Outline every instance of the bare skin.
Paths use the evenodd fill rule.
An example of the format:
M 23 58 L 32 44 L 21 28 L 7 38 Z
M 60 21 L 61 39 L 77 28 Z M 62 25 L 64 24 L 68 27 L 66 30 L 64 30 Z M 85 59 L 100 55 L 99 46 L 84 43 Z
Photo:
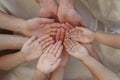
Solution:
M 47 76 L 48 75 L 55 70 L 56 70 L 56 68 L 60 65 L 61 59 L 60 57 L 63 49 L 63 47 L 61 43 L 61 41 L 56 42 L 53 46 L 53 44 L 49 46 L 46 50 L 42 55 L 39 60 L 37 66 L 36 74 L 35 75 L 34 80 L 46 80 Z M 41 74 L 42 72 L 42 76 Z
M 48 35 L 43 35 L 38 38 L 38 36 L 37 38 L 35 34 L 32 38 L 31 38 L 25 43 L 20 51 L 14 54 L 10 54 L 0 57 L 0 62 L 1 66 L 0 64 L 0 70 L 10 70 L 14 68 L 14 67 L 18 67 L 17 66 L 26 62 L 29 62 L 38 58 L 41 56 L 45 48 L 46 48 L 50 45 L 54 43 L 53 39 Z
M 48 18 L 52 17 L 53 18 L 57 19 L 57 15 L 58 5 L 56 1 L 57 0 L 36 0 L 41 8 L 39 13 L 39 17 Z
M 0 25 L 1 23 L 0 28 L 3 29 L 10 30 L 11 31 L 18 32 L 28 37 L 29 37 L 33 36 L 36 32 L 38 30 L 45 24 L 53 23 L 55 21 L 53 19 L 39 18 L 39 17 L 27 20 L 26 20 L 16 17 L 10 15 L 0 12 L 0 18 L 1 16 L 0 21 Z
M 82 45 L 75 41 L 68 39 L 67 39 L 64 44 L 69 54 L 83 63 L 91 72 L 95 78 L 95 80 L 119 80 L 119 78 L 116 74 L 105 67 L 100 63 L 94 59 L 94 58 L 90 56 L 86 48 Z
M 120 34 L 113 34 L 101 32 L 96 32 L 88 29 L 86 28 L 78 27 L 74 29 L 69 32 L 68 37 L 72 38 L 73 40 L 78 41 L 82 43 L 91 43 L 95 41 L 99 42 L 106 45 L 111 46 L 111 47 L 120 49 Z M 115 44 L 116 43 L 118 44 Z
M 69 60 L 69 56 L 70 57 L 68 53 L 66 51 L 64 46 L 64 48 L 62 52 L 62 56 L 61 57 L 62 59 L 61 63 L 57 69 L 53 72 L 52 73 L 50 76 L 50 80 L 63 80 L 64 76 L 64 73 Z M 57 32 L 56 37 L 56 41 L 57 41 L 61 40 L 64 41 L 65 36 L 65 32 L 66 33 L 64 29 L 61 29 Z M 62 25 L 62 27 L 66 27 L 67 29 L 67 26 L 66 25 Z
M 7 35 L 1 34 L 0 37 L 0 50 L 13 49 L 21 49 L 23 45 L 28 39 L 28 38 L 20 36 L 11 35 Z
M 59 21 L 63 23 L 67 23 L 67 22 L 75 26 L 80 25 L 87 27 L 85 26 L 87 26 L 83 19 L 80 15 L 75 8 L 75 0 L 60 0 L 59 5 L 58 11 L 58 15 Z

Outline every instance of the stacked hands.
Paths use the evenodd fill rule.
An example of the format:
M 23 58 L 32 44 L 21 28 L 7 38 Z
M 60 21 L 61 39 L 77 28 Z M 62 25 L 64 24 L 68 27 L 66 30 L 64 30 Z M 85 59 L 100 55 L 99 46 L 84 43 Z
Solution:
M 65 68 L 67 65 L 69 59 L 69 55 L 73 56 L 74 57 L 79 60 L 83 60 L 85 57 L 89 56 L 88 50 L 89 48 L 85 46 L 83 46 L 83 44 L 87 44 L 93 42 L 95 38 L 94 32 L 85 28 L 81 27 L 74 27 L 68 23 L 64 24 L 56 23 L 52 23 L 48 24 L 41 24 L 40 29 L 26 42 L 21 50 L 22 53 L 25 60 L 28 61 L 28 62 L 36 59 L 39 58 L 38 64 L 37 65 L 37 69 L 45 74 L 49 74 L 55 70 L 60 67 L 61 68 Z
M 49 4 L 49 1 L 41 0 L 37 0 L 37 1 L 41 7 L 41 9 L 39 14 L 41 18 L 34 18 L 23 22 L 20 25 L 24 26 L 22 27 L 21 28 L 21 33 L 28 37 L 31 37 L 24 45 L 21 51 L 26 62 L 27 60 L 28 62 L 39 58 L 39 60 L 37 66 L 37 71 L 39 71 L 45 74 L 49 74 L 54 71 L 58 68 L 65 68 L 67 64 L 69 59 L 69 55 L 73 56 L 74 57 L 79 60 L 83 60 L 85 57 L 89 56 L 89 49 L 93 49 L 83 44 L 88 44 L 94 41 L 95 37 L 94 32 L 82 27 L 76 27 L 74 26 L 80 25 L 86 27 L 86 25 L 83 20 L 81 16 L 79 14 L 75 9 L 71 7 L 71 10 L 66 8 L 65 8 L 65 4 L 63 5 L 58 5 L 60 6 L 58 9 L 58 6 L 56 2 L 54 1 L 53 3 L 54 7 L 54 11 L 53 8 L 52 4 L 50 1 L 51 5 L 49 7 L 45 5 Z M 62 23 L 55 22 L 55 19 L 59 20 Z M 55 18 L 53 19 L 48 19 L 47 17 L 51 17 Z M 64 9 L 70 10 L 68 12 Z M 52 1 L 54 0 L 50 0 Z M 65 13 L 66 11 L 67 13 Z

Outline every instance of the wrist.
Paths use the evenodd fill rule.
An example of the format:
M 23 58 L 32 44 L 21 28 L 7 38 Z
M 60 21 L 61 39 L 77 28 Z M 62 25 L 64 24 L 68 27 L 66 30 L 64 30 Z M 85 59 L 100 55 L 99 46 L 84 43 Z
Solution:
M 96 31 L 94 32 L 95 36 L 94 41 L 97 41 L 98 39 L 99 32 Z
M 34 77 L 34 80 L 40 80 L 41 79 L 46 80 L 48 75 L 45 74 L 37 69 Z
M 86 55 L 86 56 L 81 57 L 79 60 L 83 62 L 83 63 L 88 60 L 91 56 L 90 55 Z
M 17 54 L 18 54 L 23 64 L 24 63 L 26 62 L 26 61 L 24 57 L 24 56 L 20 50 Z
M 43 71 L 38 68 L 35 70 L 40 74 L 44 75 L 45 76 L 49 75 L 51 73 L 45 72 Z
M 19 31 L 18 32 L 22 34 L 25 34 L 26 30 L 25 32 L 26 28 L 27 24 L 26 25 L 26 20 L 23 20 L 17 24 L 17 26 L 19 29 Z

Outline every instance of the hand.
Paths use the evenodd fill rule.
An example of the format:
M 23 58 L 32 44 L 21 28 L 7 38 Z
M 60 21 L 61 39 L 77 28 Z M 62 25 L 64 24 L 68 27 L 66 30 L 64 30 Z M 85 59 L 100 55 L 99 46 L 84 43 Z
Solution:
M 57 15 L 58 5 L 56 1 L 57 0 L 36 0 L 40 7 L 39 15 L 37 16 L 44 18 L 52 18 L 57 19 Z
M 31 38 L 24 44 L 22 50 L 21 48 L 21 53 L 22 53 L 26 61 L 28 62 L 38 58 L 42 55 L 44 49 L 55 42 L 53 40 L 49 35 L 43 35 L 38 38 L 37 39 L 36 35 L 35 35 Z
M 61 41 L 56 42 L 54 45 L 50 45 L 40 58 L 37 65 L 37 69 L 46 74 L 48 74 L 52 72 L 60 65 L 61 59 L 59 58 L 62 52 L 63 48 L 62 44 L 61 46 Z
M 41 18 L 32 18 L 34 19 L 30 19 L 26 21 L 25 21 L 22 23 L 20 24 L 24 27 L 20 27 L 22 28 L 21 34 L 22 32 L 25 36 L 29 37 L 33 36 L 36 32 L 40 30 L 42 26 L 43 27 L 45 24 L 49 24 L 54 22 L 54 20 L 53 19 Z
M 68 6 L 69 4 L 62 3 L 59 5 L 58 12 L 58 17 L 59 21 L 63 23 L 67 23 L 67 22 L 75 26 L 81 26 L 79 25 L 86 27 L 87 27 L 87 25 L 84 21 L 82 17 L 76 10 L 76 9 Z M 64 2 L 64 1 L 63 0 L 63 2 Z M 66 7 L 66 5 L 67 5 L 67 6 Z
M 58 41 L 63 41 L 65 36 L 65 30 L 62 28 L 58 30 L 56 34 L 55 40 Z
M 59 23 L 50 23 L 52 24 L 47 24 L 43 27 L 40 27 L 42 28 L 38 30 L 38 33 L 43 34 L 48 34 L 53 37 L 55 37 L 57 33 L 57 31 L 61 28 L 61 24 Z
M 90 43 L 94 41 L 95 37 L 95 33 L 92 31 L 86 28 L 80 27 L 76 27 L 76 28 L 71 30 L 68 35 L 68 37 L 69 37 L 74 40 L 82 43 Z
M 89 54 L 86 48 L 82 45 L 77 42 L 74 41 L 70 39 L 66 39 L 64 43 L 64 45 L 66 49 L 69 54 L 77 59 L 81 60 L 85 57 L 89 55 Z

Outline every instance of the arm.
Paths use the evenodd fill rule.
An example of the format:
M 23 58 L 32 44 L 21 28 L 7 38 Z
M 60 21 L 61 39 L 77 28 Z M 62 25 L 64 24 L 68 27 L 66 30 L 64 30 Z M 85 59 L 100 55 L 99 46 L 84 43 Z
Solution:
M 78 41 L 84 43 L 90 43 L 96 41 L 106 45 L 111 46 L 111 47 L 120 49 L 120 34 L 113 34 L 101 32 L 95 32 L 90 30 L 86 28 L 78 27 L 74 28 L 76 29 L 71 30 L 69 35 L 67 35 L 73 39 L 73 40 Z
M 52 72 L 50 76 L 50 80 L 63 80 L 64 78 L 64 73 L 69 60 L 69 56 L 70 57 L 68 53 L 67 53 L 65 49 L 63 49 L 63 52 L 61 58 L 62 56 L 62 59 L 61 63 L 57 69 L 53 72 Z M 65 34 L 65 30 L 64 29 L 60 29 L 60 31 L 59 29 L 56 35 L 56 41 L 60 41 L 58 40 L 64 41 Z
M 54 43 L 53 39 L 48 35 L 42 35 L 42 36 L 38 38 L 35 36 L 34 36 L 27 41 L 23 46 L 20 52 L 12 54 L 10 54 L 0 57 L 0 69 L 3 70 L 9 70 L 25 62 L 29 62 L 36 59 L 40 57 L 42 53 L 42 48 L 45 48 L 51 44 Z M 40 46 L 41 45 L 43 46 Z
M 39 30 L 42 25 L 43 27 L 43 24 L 47 24 L 55 22 L 53 21 L 55 20 L 44 18 L 39 18 L 39 17 L 27 20 L 22 19 L 14 16 L 10 15 L 0 12 L 0 18 L 1 16 L 0 21 L 0 28 L 3 29 L 10 30 L 11 31 L 18 32 L 25 35 L 26 36 L 30 37 Z
M 35 80 L 46 80 L 47 76 L 48 75 L 55 70 L 56 70 L 56 69 L 60 64 L 61 59 L 60 56 L 62 52 L 63 47 L 60 41 L 58 43 L 57 41 L 54 45 L 50 45 L 43 54 L 40 58 L 38 62 L 37 67 L 36 73 L 34 79 Z M 57 80 L 58 79 L 61 80 L 61 78 L 57 77 L 59 78 L 55 79 L 52 80 Z
M 120 34 L 113 34 L 100 32 L 96 32 L 95 35 L 95 41 L 99 42 L 106 45 L 111 46 L 111 47 L 120 49 Z
M 64 80 L 64 75 L 65 69 L 60 67 L 58 68 L 52 73 L 51 72 L 50 79 L 51 80 Z
M 90 56 L 86 56 L 86 57 L 82 59 L 82 61 L 88 68 L 97 79 L 98 80 L 119 80 L 119 78 L 116 74 L 105 67 L 100 63 Z
M 97 80 L 119 80 L 118 76 L 113 72 L 106 68 L 100 63 L 92 57 L 90 56 L 86 48 L 82 45 L 77 42 L 73 41 L 69 39 L 64 43 L 66 48 L 70 55 L 71 55 L 82 62 L 82 63 L 86 65 L 93 75 Z
M 4 13 L 0 12 L 0 18 L 1 16 L 0 21 L 0 25 L 1 23 L 0 28 L 12 31 L 21 32 L 22 28 L 20 27 L 24 26 L 19 24 L 22 23 L 26 20 L 19 18 L 15 17 Z
M 33 80 L 47 80 L 47 75 L 42 72 L 38 70 L 37 69 Z
M 24 60 L 23 56 L 21 52 L 17 52 L 17 53 L 5 55 L 6 56 L 1 56 L 0 59 L 0 70 L 9 70 L 19 65 L 24 63 L 25 62 L 25 58 Z
M 0 38 L 0 50 L 11 49 L 21 49 L 23 45 L 28 39 L 24 37 L 20 36 L 10 35 L 2 35 L 1 33 Z

